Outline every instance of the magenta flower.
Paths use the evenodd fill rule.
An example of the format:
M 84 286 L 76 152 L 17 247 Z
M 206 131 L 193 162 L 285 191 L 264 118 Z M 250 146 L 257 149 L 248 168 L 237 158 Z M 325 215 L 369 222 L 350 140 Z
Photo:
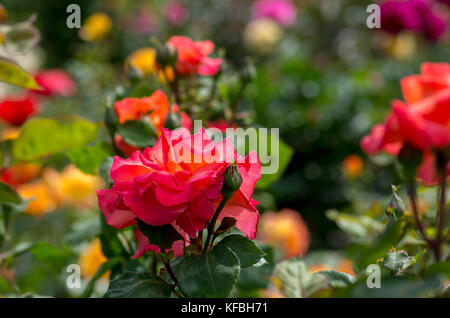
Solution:
M 252 10 L 252 15 L 254 19 L 263 18 L 269 18 L 274 20 L 284 26 L 291 26 L 295 23 L 297 15 L 297 11 L 295 5 L 289 0 L 258 0 L 253 3 Z
M 423 35 L 430 40 L 437 40 L 444 34 L 446 27 L 445 21 L 433 11 L 432 7 L 429 1 L 423 0 L 408 0 L 404 1 L 392 0 L 388 0 L 381 4 L 381 28 L 388 33 L 396 34 L 405 30 L 409 30 Z
M 186 20 L 187 16 L 187 10 L 185 6 L 182 2 L 174 0 L 174 1 L 169 2 L 165 8 L 165 16 L 168 23 L 175 26 L 179 26 L 183 25 Z

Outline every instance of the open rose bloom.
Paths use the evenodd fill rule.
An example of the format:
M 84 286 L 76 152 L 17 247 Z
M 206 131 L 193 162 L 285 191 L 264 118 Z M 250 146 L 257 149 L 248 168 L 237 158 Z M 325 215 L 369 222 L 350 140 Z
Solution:
M 145 116 L 148 116 L 157 133 L 160 134 L 166 119 L 169 113 L 169 101 L 166 95 L 161 90 L 157 90 L 150 96 L 141 98 L 131 97 L 120 100 L 115 103 L 114 108 L 120 123 L 122 124 L 130 120 L 137 120 L 141 119 Z M 116 135 L 115 140 L 117 147 L 127 156 L 131 156 L 131 154 L 140 148 L 130 145 L 125 142 L 120 135 Z M 182 127 L 191 130 L 192 122 L 189 116 L 184 112 L 180 112 Z M 172 104 L 172 112 L 175 113 L 179 112 L 179 108 L 176 104 Z
M 433 150 L 442 150 L 450 145 L 450 64 L 444 63 L 423 63 L 420 75 L 408 76 L 401 81 L 401 85 L 405 102 L 396 100 L 392 102 L 392 110 L 387 117 L 384 123 L 374 126 L 370 134 L 362 139 L 361 146 L 369 155 L 384 151 L 397 156 L 403 145 L 407 144 L 423 152 L 423 160 L 418 172 L 418 177 L 426 183 L 433 183 L 437 180 Z M 449 172 L 450 165 L 446 168 Z
M 242 178 L 242 185 L 227 202 L 219 216 L 219 220 L 226 216 L 235 218 L 237 228 L 243 232 L 248 238 L 253 239 L 256 234 L 259 217 L 256 207 L 257 203 L 252 197 L 254 188 L 261 175 L 261 165 L 256 152 L 251 152 L 245 159 L 237 155 L 230 140 L 226 139 L 216 144 L 211 140 L 203 128 L 197 134 L 191 135 L 185 130 L 170 131 L 163 128 L 159 139 L 153 148 L 147 148 L 142 152 L 136 151 L 128 160 L 115 156 L 110 175 L 115 184 L 110 189 L 97 191 L 99 204 L 108 224 L 118 229 L 136 225 L 136 218 L 152 226 L 158 226 L 170 224 L 186 239 L 173 242 L 172 249 L 176 257 L 181 255 L 190 238 L 196 238 L 199 231 L 203 230 L 211 219 L 222 198 L 221 191 L 226 168 L 233 162 L 237 162 L 239 172 Z M 138 243 L 138 250 L 134 257 L 139 257 L 149 250 L 160 252 L 159 246 L 150 245 L 147 238 L 136 227 L 135 236 Z
M 183 76 L 196 74 L 204 76 L 213 76 L 217 74 L 223 61 L 219 58 L 212 58 L 207 56 L 214 51 L 214 44 L 210 41 L 197 41 L 195 42 L 190 38 L 182 36 L 172 36 L 168 41 L 167 45 L 171 48 L 177 50 L 177 56 L 176 71 L 177 75 Z

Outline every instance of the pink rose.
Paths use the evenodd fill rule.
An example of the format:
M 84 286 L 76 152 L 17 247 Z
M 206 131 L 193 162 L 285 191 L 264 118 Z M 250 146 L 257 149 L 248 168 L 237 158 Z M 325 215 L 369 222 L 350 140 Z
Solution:
M 176 73 L 181 76 L 196 74 L 204 76 L 213 76 L 217 74 L 223 61 L 219 58 L 212 58 L 207 56 L 214 51 L 214 44 L 210 41 L 197 41 L 195 42 L 190 38 L 182 36 L 172 36 L 168 41 L 167 45 L 177 51 L 177 58 Z
M 289 0 L 258 0 L 253 3 L 252 9 L 253 19 L 268 18 L 273 20 L 279 23 L 284 26 L 291 26 L 295 24 L 297 16 L 297 11 L 295 5 Z
M 227 216 L 234 217 L 237 221 L 236 226 L 250 239 L 255 238 L 259 215 L 256 208 L 257 202 L 251 198 L 254 188 L 261 175 L 261 166 L 258 157 L 254 151 L 244 158 L 237 155 L 229 138 L 215 144 L 209 137 L 204 129 L 194 135 L 190 135 L 186 130 L 170 131 L 163 128 L 159 139 L 154 147 L 145 149 L 143 153 L 136 151 L 128 160 L 115 156 L 110 175 L 115 184 L 110 189 L 97 191 L 99 204 L 108 224 L 119 229 L 137 224 L 136 218 L 152 226 L 171 224 L 185 238 L 195 238 L 200 230 L 204 229 L 206 224 L 212 217 L 222 198 L 221 193 L 224 172 L 231 162 L 236 161 L 243 181 L 241 186 L 227 203 L 221 213 L 219 219 Z M 148 239 L 136 228 L 135 237 L 140 247 L 134 257 L 139 257 L 149 249 L 159 253 L 159 248 L 149 244 Z M 177 256 L 182 254 L 183 241 L 177 241 L 171 246 Z
M 59 95 L 67 97 L 73 96 L 76 92 L 76 86 L 70 75 L 64 71 L 56 69 L 49 70 L 43 71 L 35 75 L 35 79 L 42 89 L 40 90 L 36 90 L 37 93 L 39 93 L 50 96 Z

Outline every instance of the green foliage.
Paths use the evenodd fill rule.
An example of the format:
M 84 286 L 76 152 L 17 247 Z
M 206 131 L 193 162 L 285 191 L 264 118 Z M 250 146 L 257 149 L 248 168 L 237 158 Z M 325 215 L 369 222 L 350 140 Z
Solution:
M 305 263 L 299 258 L 293 258 L 288 260 L 283 261 L 276 265 L 273 274 L 273 279 L 278 288 L 288 297 L 293 298 L 307 297 L 322 289 L 326 288 L 328 280 L 326 275 L 318 273 L 310 273 Z
M 110 177 L 110 173 L 113 162 L 113 157 L 109 156 L 105 158 L 99 168 L 99 174 L 104 180 L 107 186 L 108 187 L 110 187 L 112 185 L 112 181 Z
M 339 212 L 335 210 L 330 210 L 326 212 L 327 218 L 333 221 L 337 224 L 339 228 L 350 235 L 351 240 L 362 243 L 369 243 L 383 230 L 384 226 L 382 223 L 368 216 L 364 215 L 358 215 Z
M 264 189 L 269 187 L 270 185 L 281 177 L 286 169 L 290 161 L 293 154 L 293 149 L 277 136 L 274 136 L 256 129 L 256 140 L 253 142 L 244 136 L 236 135 L 234 142 L 236 150 L 241 155 L 247 154 L 252 151 L 256 151 L 261 161 L 261 166 L 279 166 L 275 173 L 268 174 L 263 174 L 256 185 L 257 189 Z M 278 145 L 278 150 L 272 153 L 272 146 Z
M 280 256 L 278 251 L 271 247 L 267 245 L 263 245 L 259 244 L 260 249 L 266 253 L 264 257 L 265 263 L 258 266 L 254 266 L 241 269 L 237 285 L 240 293 L 245 294 L 249 292 L 256 292 L 260 290 L 268 287 L 271 276 L 276 263 L 279 259 Z
M 148 118 L 141 120 L 130 120 L 118 126 L 117 132 L 123 138 L 125 142 L 131 145 L 139 147 L 146 147 L 153 146 L 156 142 L 156 134 L 153 126 Z
M 29 251 L 35 258 L 44 264 L 49 268 L 53 269 L 56 272 L 60 271 L 63 267 L 67 265 L 67 260 L 74 256 L 73 252 L 68 249 L 64 247 L 57 247 L 49 243 L 45 242 L 39 242 L 30 248 Z
M 13 157 L 17 160 L 30 161 L 34 160 L 74 147 L 82 146 L 90 142 L 96 137 L 98 129 L 97 125 L 86 120 L 80 117 L 72 116 L 59 119 L 49 118 L 37 118 L 29 120 L 22 128 L 19 138 L 14 141 L 12 148 Z
M 414 264 L 415 264 L 415 260 L 414 257 L 410 257 L 406 251 L 400 250 L 401 251 L 396 251 L 388 252 L 386 256 L 383 261 L 383 265 L 392 272 L 394 273 L 398 273 L 404 271 Z
M 112 154 L 112 149 L 111 145 L 105 142 L 100 141 L 94 146 L 83 146 L 70 149 L 67 151 L 67 155 L 74 164 L 82 171 L 88 174 L 95 174 L 97 170 L 101 165 L 106 158 Z
M 393 247 L 396 247 L 398 243 L 403 237 L 405 233 L 405 221 L 403 218 L 399 220 L 391 219 L 381 234 L 379 234 L 375 240 L 369 246 L 364 246 L 360 249 L 358 251 L 355 256 L 355 266 L 359 269 L 365 268 L 370 264 L 376 263 L 377 260 L 384 257 L 389 250 Z
M 0 80 L 6 83 L 24 88 L 31 89 L 38 89 L 39 86 L 34 79 L 32 75 L 31 75 L 26 71 L 22 68 L 14 61 L 4 57 L 0 57 Z
M 0 183 L 0 204 L 9 203 L 15 204 L 19 204 L 23 202 L 22 198 L 18 195 L 16 191 L 9 186 L 8 184 L 1 182 Z
M 346 287 L 356 282 L 357 280 L 356 278 L 349 274 L 333 270 L 323 270 L 325 271 L 320 271 L 314 274 L 322 274 L 328 277 L 328 283 L 329 287 L 334 288 Z
M 128 256 L 129 254 L 124 248 L 120 240 L 119 241 L 117 230 L 111 226 L 107 224 L 105 219 L 103 215 L 99 215 L 101 222 L 101 232 L 100 237 L 102 251 L 104 255 L 108 258 L 112 258 L 116 256 Z
M 255 243 L 247 238 L 241 235 L 230 235 L 222 239 L 219 243 L 222 249 L 226 247 L 233 251 L 235 255 L 239 258 L 241 268 L 245 268 L 250 267 L 264 260 L 265 253 L 257 247 Z
M 108 290 L 104 297 L 107 298 L 162 298 L 169 297 L 172 290 L 171 286 L 166 283 L 159 277 L 153 274 L 132 272 L 126 272 L 112 280 Z
M 89 297 L 92 293 L 94 289 L 96 282 L 106 273 L 114 268 L 122 262 L 123 262 L 123 259 L 119 257 L 114 257 L 116 258 L 111 258 L 109 259 L 100 266 L 97 270 L 95 274 L 91 279 L 83 292 L 83 297 Z
M 359 298 L 402 298 L 400 297 L 408 298 L 427 297 L 438 296 L 442 290 L 442 278 L 438 275 L 434 275 L 424 279 L 416 279 L 409 277 L 391 276 L 381 277 L 381 288 L 368 288 L 365 278 L 346 288 L 336 289 L 332 296 L 340 298 L 344 297 Z
M 238 278 L 240 270 L 240 266 L 239 259 L 233 251 L 225 244 L 218 243 L 209 254 L 201 255 L 196 255 L 183 257 L 182 261 L 176 266 L 175 273 L 179 281 L 181 288 L 187 296 L 196 298 L 201 297 L 228 297 Z
M 173 242 L 180 240 L 184 240 L 182 236 L 175 230 L 173 226 L 169 224 L 161 226 L 152 226 L 136 218 L 139 229 L 148 239 L 150 244 L 158 245 L 162 250 L 171 249 Z

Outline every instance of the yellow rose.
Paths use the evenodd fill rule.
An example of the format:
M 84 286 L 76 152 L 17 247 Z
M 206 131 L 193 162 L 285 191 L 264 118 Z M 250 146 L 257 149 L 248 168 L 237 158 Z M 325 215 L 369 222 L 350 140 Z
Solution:
M 88 41 L 98 41 L 103 39 L 111 30 L 113 25 L 111 20 L 109 16 L 103 13 L 95 13 L 88 17 L 80 30 L 80 36 L 83 40 Z
M 278 44 L 281 38 L 282 34 L 282 30 L 280 26 L 272 20 L 268 19 L 258 19 L 249 23 L 244 31 L 244 44 L 246 48 L 254 52 L 262 55 L 266 55 L 270 54 L 274 51 Z
M 101 249 L 101 243 L 99 239 L 96 239 L 90 243 L 82 252 L 79 259 L 79 263 L 81 271 L 81 275 L 85 278 L 92 278 L 95 274 L 100 266 L 108 260 L 103 253 Z M 109 271 L 102 276 L 102 278 L 107 278 L 109 275 Z
M 57 206 L 57 202 L 55 201 L 47 184 L 41 181 L 33 183 L 20 185 L 17 189 L 17 191 L 22 198 L 26 200 L 32 200 L 28 205 L 25 212 L 32 215 L 40 215 L 48 213 L 54 210 Z

